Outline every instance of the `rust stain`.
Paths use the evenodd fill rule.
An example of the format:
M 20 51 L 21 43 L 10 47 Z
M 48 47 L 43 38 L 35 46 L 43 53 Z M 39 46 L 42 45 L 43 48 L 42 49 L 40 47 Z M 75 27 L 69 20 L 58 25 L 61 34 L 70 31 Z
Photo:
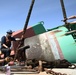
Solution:
M 60 57 L 60 59 L 64 59 L 64 57 L 61 49 L 56 37 L 54 32 L 51 32 L 53 33 L 49 33 L 54 36 L 54 39 L 56 43 L 58 50 Z
M 54 30 L 56 31 L 52 31 L 55 33 L 62 32 L 62 30 Z

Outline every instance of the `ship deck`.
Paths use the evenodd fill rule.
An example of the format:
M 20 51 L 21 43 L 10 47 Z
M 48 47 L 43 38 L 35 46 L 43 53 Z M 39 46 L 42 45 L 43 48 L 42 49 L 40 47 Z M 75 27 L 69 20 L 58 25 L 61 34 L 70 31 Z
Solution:
M 55 68 L 51 70 L 53 70 L 53 71 L 58 73 L 59 71 L 61 74 L 65 74 L 64 73 L 68 75 L 76 75 L 76 69 L 69 69 L 61 68 L 63 69 L 59 68 Z M 45 71 L 43 72 L 38 73 L 34 72 L 24 72 L 18 71 L 20 72 L 11 72 L 11 75 L 54 75 L 52 74 L 47 74 Z M 0 75 L 6 75 L 6 73 L 0 73 Z

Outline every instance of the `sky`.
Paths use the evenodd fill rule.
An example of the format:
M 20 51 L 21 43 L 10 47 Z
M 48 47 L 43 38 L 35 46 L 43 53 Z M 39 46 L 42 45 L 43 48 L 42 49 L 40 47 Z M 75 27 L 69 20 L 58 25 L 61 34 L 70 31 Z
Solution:
M 0 0 L 0 38 L 4 35 L 6 35 L 7 30 L 11 29 L 11 30 L 15 31 L 23 29 L 26 19 L 30 5 L 32 0 Z M 43 21 L 44 21 L 44 26 L 46 29 L 50 29 L 64 24 L 64 22 L 60 21 L 64 19 L 63 16 L 62 10 L 61 7 L 60 0 L 35 0 L 34 6 L 32 11 L 30 19 L 28 24 L 28 28 L 30 26 L 36 25 L 38 22 Z M 64 3 L 66 11 L 67 17 L 74 15 L 76 15 L 76 0 L 64 0 Z

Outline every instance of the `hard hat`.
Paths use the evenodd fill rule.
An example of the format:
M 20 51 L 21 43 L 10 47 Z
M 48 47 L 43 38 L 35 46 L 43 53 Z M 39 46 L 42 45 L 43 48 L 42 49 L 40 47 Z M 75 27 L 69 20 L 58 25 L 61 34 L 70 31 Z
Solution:
M 8 34 L 12 34 L 14 32 L 12 30 L 8 30 L 7 32 Z

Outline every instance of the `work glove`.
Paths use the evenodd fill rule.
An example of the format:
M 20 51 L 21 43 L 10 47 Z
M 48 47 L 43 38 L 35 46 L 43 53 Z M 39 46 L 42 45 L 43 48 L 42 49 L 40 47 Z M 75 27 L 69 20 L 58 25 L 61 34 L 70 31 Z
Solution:
M 11 57 L 6 57 L 5 60 L 7 62 L 9 62 L 13 60 L 13 58 Z

